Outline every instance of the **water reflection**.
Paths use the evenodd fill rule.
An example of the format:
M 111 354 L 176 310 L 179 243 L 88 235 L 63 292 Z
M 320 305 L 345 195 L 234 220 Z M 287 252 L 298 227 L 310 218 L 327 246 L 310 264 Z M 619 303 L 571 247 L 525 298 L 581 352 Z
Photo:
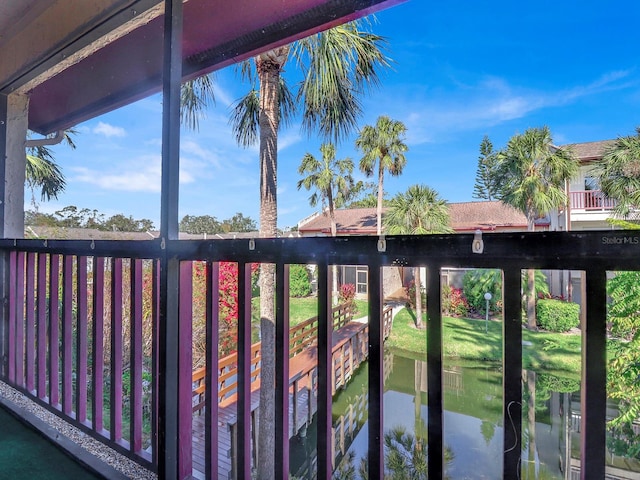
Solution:
M 501 479 L 503 440 L 502 397 L 501 373 L 497 368 L 447 365 L 444 374 L 444 419 L 445 469 L 446 479 Z M 578 381 L 523 370 L 522 479 L 570 479 L 579 477 L 580 465 L 579 451 L 580 399 Z M 388 353 L 385 358 L 384 422 L 385 428 L 385 468 L 388 478 L 427 478 L 427 428 L 428 414 L 426 391 L 426 363 Z M 334 439 L 334 479 L 366 479 L 367 430 L 367 365 L 363 364 L 348 386 L 334 398 L 333 409 Z M 624 444 L 624 435 L 610 436 L 608 440 L 607 470 L 609 478 L 640 479 L 640 462 L 628 455 L 634 445 Z M 315 423 L 311 423 L 309 430 L 291 440 L 291 473 L 294 478 L 315 478 Z M 615 405 L 610 404 L 609 418 L 616 416 Z

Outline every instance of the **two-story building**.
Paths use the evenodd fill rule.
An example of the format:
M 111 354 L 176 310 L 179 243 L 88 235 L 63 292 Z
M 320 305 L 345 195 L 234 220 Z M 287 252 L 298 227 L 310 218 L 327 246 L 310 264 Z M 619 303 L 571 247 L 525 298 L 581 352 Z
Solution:
M 568 184 L 567 189 L 569 200 L 569 206 L 568 210 L 563 209 L 550 216 L 551 230 L 597 230 L 613 228 L 607 221 L 611 216 L 616 203 L 614 199 L 608 198 L 600 189 L 596 165 L 603 157 L 607 150 L 616 140 L 599 141 L 571 144 L 565 145 L 559 148 L 570 148 L 579 160 L 580 165 L 578 173 Z
M 570 148 L 580 161 L 579 173 L 567 183 L 568 207 L 557 210 L 536 221 L 535 230 L 563 231 L 576 230 L 599 230 L 613 228 L 606 220 L 611 217 L 616 201 L 607 197 L 600 189 L 595 164 L 602 159 L 607 149 L 616 140 L 605 140 L 565 145 L 557 148 Z M 457 233 L 527 231 L 526 217 L 523 213 L 498 201 L 474 201 L 448 204 L 451 228 Z M 372 208 L 336 209 L 337 235 L 376 235 L 376 209 Z M 580 302 L 582 297 L 582 276 L 580 272 L 558 271 L 548 271 L 547 276 L 552 294 Z M 331 236 L 330 222 L 327 212 L 318 212 L 300 221 L 298 226 L 299 236 Z M 366 266 L 344 265 L 338 268 L 339 283 L 351 283 L 356 285 L 356 292 L 361 295 L 366 294 L 368 277 Z M 385 285 L 384 294 L 389 295 L 413 279 L 413 270 L 409 268 L 390 268 L 385 269 Z M 461 269 L 444 269 L 442 273 L 444 283 L 460 286 Z

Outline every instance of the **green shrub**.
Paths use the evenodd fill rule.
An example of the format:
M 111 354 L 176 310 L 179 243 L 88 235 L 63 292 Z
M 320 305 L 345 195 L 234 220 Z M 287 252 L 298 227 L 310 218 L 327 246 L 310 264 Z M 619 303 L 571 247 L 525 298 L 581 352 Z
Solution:
M 467 271 L 463 277 L 463 294 L 467 301 L 470 308 L 479 313 L 484 313 L 486 308 L 486 301 L 484 295 L 491 292 L 492 297 L 490 301 L 489 307 L 491 311 L 495 312 L 499 311 L 499 305 L 501 304 L 502 290 L 502 275 L 500 270 L 490 269 L 477 269 Z
M 565 332 L 579 325 L 579 304 L 552 299 L 540 299 L 537 303 L 536 309 L 538 325 L 545 330 L 553 332 Z
M 295 264 L 291 264 L 289 274 L 290 280 L 290 284 L 289 288 L 290 296 L 295 298 L 306 297 L 310 295 L 312 290 L 311 288 L 310 273 L 305 265 Z
M 471 309 L 484 314 L 486 306 L 485 293 L 491 293 L 492 297 L 489 305 L 492 312 L 499 313 L 502 309 L 502 274 L 500 270 L 494 269 L 476 269 L 467 271 L 463 277 L 463 293 Z M 545 275 L 539 270 L 535 270 L 535 288 L 537 296 L 544 295 L 548 295 L 549 291 Z M 527 292 L 527 270 L 522 270 L 521 278 L 522 278 L 521 286 L 522 292 Z

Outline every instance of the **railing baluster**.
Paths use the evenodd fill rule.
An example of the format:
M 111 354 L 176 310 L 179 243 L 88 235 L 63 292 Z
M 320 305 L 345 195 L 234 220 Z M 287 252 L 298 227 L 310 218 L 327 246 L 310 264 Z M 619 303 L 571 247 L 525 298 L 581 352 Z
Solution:
M 178 477 L 182 479 L 192 475 L 192 386 L 191 381 L 192 375 L 192 306 L 193 296 L 192 291 L 193 265 L 192 261 L 184 261 L 180 263 L 179 312 L 179 322 L 178 341 L 180 346 L 178 360 L 178 445 L 180 446 L 178 462 Z
M 443 390 L 442 316 L 441 311 L 441 283 L 440 266 L 436 264 L 428 265 L 426 291 L 428 300 L 427 305 L 427 366 L 428 438 L 428 467 L 429 475 L 438 478 L 442 478 L 444 474 L 444 454 L 443 439 L 444 435 Z
M 25 381 L 24 371 L 25 363 L 25 320 L 24 316 L 25 302 L 24 294 L 25 290 L 24 282 L 25 280 L 25 252 L 18 252 L 17 258 L 16 271 L 15 311 L 15 351 L 16 355 L 15 374 L 15 382 L 17 386 L 24 387 Z
M 251 296 L 250 265 L 243 263 L 238 263 L 238 303 L 239 307 L 238 314 L 238 364 L 237 373 L 238 377 L 237 434 L 237 447 L 236 470 L 240 479 L 251 479 L 251 365 Z M 249 270 L 249 274 L 247 279 L 247 266 Z M 264 268 L 269 266 L 263 264 Z
M 35 277 L 36 255 L 33 251 L 26 255 L 26 280 L 25 303 L 26 329 L 26 340 L 25 344 L 26 362 L 26 388 L 31 394 L 35 393 L 35 365 L 36 351 L 35 336 L 36 332 L 35 311 Z
M 130 258 L 131 266 L 130 317 L 131 334 L 130 339 L 130 360 L 131 380 L 129 404 L 130 408 L 130 450 L 134 453 L 139 454 L 142 448 L 142 390 L 143 378 L 142 374 L 143 352 L 142 318 L 143 290 L 143 281 L 142 260 Z
M 104 429 L 103 416 L 103 412 L 104 402 L 103 398 L 104 388 L 104 301 L 104 275 L 105 261 L 104 257 L 99 257 L 93 256 L 93 316 L 92 337 L 93 341 L 92 356 L 92 427 L 94 431 L 101 433 Z
M 17 272 L 18 252 L 9 252 L 9 282 L 8 291 L 9 295 L 8 304 L 8 338 L 7 346 L 8 350 L 8 377 L 10 382 L 16 384 L 17 348 L 18 343 L 17 334 L 17 284 L 18 274 Z
M 158 426 L 159 416 L 159 368 L 160 328 L 160 307 L 161 301 L 160 296 L 161 274 L 160 276 L 161 260 L 154 259 L 152 262 L 152 277 L 151 296 L 152 337 L 153 339 L 151 356 L 152 384 L 151 407 L 151 435 L 152 457 L 152 465 L 159 466 L 159 430 Z
M 605 477 L 606 415 L 607 400 L 606 389 L 607 372 L 606 353 L 606 307 L 607 303 L 606 288 L 606 271 L 592 269 L 586 271 L 586 325 L 583 325 L 582 340 L 581 417 L 581 479 Z
M 73 415 L 73 319 L 73 266 L 74 258 L 70 255 L 63 255 L 63 270 L 62 274 L 63 288 L 62 311 L 62 409 L 63 413 L 72 417 Z
M 45 401 L 47 395 L 46 387 L 47 385 L 47 303 L 47 270 L 48 256 L 44 253 L 39 253 L 37 261 L 37 358 L 37 397 Z
M 86 423 L 87 419 L 87 384 L 88 370 L 87 366 L 88 360 L 88 307 L 87 292 L 88 288 L 87 283 L 87 256 L 79 256 L 77 259 L 77 283 L 76 328 L 77 332 L 76 361 L 76 419 L 82 423 Z
M 218 459 L 219 454 L 218 415 L 218 370 L 219 366 L 218 357 L 219 333 L 219 262 L 207 262 L 206 275 L 206 287 L 207 291 L 206 300 L 206 353 L 205 390 L 205 478 L 219 478 Z
M 120 443 L 122 439 L 122 401 L 123 397 L 122 384 L 123 368 L 122 364 L 123 356 L 123 340 L 122 336 L 123 324 L 122 311 L 123 289 L 122 280 L 123 266 L 123 262 L 121 258 L 111 258 L 111 265 L 111 331 L 110 380 L 110 438 L 112 442 Z
M 49 401 L 52 406 L 56 407 L 60 406 L 59 392 L 60 376 L 60 369 L 59 365 L 60 355 L 60 348 L 59 344 L 60 336 L 60 296 L 59 292 L 60 280 L 60 264 L 61 256 L 57 254 L 53 254 L 49 256 L 49 323 L 48 327 L 49 333 Z
M 503 271 L 503 344 L 503 426 L 503 478 L 520 478 L 522 439 L 522 331 L 521 278 L 521 272 L 519 268 L 512 267 Z
M 289 265 L 279 263 L 276 267 L 276 326 L 275 349 L 276 353 L 275 402 L 276 407 L 275 416 L 275 442 L 276 448 L 275 471 L 275 478 L 286 480 L 289 476 L 289 411 L 290 407 L 289 400 L 289 360 L 290 354 L 289 331 Z M 298 384 L 296 380 L 293 384 L 293 401 L 292 406 L 294 430 L 297 434 L 297 392 Z

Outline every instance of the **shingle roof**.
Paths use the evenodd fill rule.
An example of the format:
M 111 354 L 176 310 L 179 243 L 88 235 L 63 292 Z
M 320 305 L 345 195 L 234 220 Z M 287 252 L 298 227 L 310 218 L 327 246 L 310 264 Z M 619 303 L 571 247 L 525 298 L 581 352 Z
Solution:
M 152 240 L 159 237 L 159 231 L 141 232 L 128 232 L 106 231 L 94 229 L 37 226 L 25 226 L 25 238 L 59 239 L 88 240 Z M 258 232 L 233 232 L 218 234 L 190 234 L 181 232 L 179 235 L 180 240 L 226 239 L 254 238 L 258 238 Z
M 610 146 L 617 140 L 604 140 L 598 141 L 569 144 L 561 146 L 560 148 L 570 148 L 583 164 L 591 161 L 601 159 L 609 146 Z
M 340 209 L 335 211 L 335 215 L 338 233 L 343 235 L 356 234 L 367 234 L 376 233 L 376 208 L 358 208 L 354 209 Z M 298 228 L 301 233 L 330 233 L 330 222 L 328 213 L 320 213 L 299 223 Z
M 478 229 L 484 230 L 485 229 L 493 230 L 498 229 L 527 229 L 527 223 L 526 216 L 521 212 L 510 206 L 498 201 L 478 201 L 474 202 L 453 203 L 449 204 L 450 225 L 456 231 L 472 231 Z
M 471 232 L 477 230 L 527 230 L 527 223 L 525 215 L 519 211 L 498 201 L 480 201 L 474 202 L 448 203 L 451 227 L 458 232 Z M 376 208 L 359 208 L 357 209 L 342 209 L 335 212 L 338 235 L 360 235 L 376 233 Z M 298 227 L 300 233 L 308 235 L 317 234 L 328 234 L 330 230 L 330 223 L 328 214 L 319 214 L 301 222 Z M 549 222 L 542 220 L 537 225 L 545 225 Z

